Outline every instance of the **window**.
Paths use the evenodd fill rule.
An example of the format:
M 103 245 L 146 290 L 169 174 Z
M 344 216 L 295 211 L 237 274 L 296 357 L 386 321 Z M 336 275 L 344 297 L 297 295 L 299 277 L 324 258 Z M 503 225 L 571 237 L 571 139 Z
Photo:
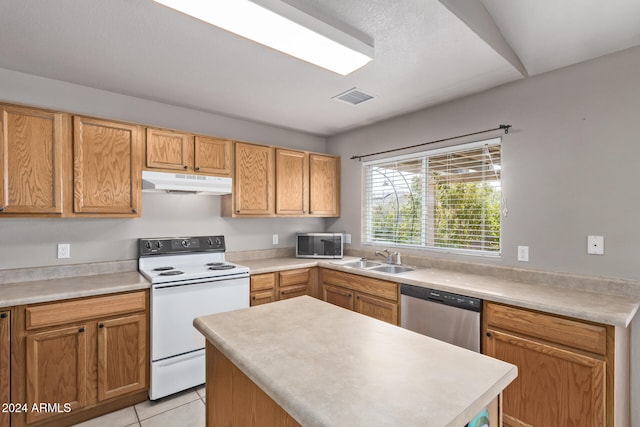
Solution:
M 500 231 L 501 205 L 501 151 L 500 138 L 463 145 L 363 163 L 364 187 L 363 228 L 364 243 L 419 247 L 444 250 L 499 255 L 501 247 Z

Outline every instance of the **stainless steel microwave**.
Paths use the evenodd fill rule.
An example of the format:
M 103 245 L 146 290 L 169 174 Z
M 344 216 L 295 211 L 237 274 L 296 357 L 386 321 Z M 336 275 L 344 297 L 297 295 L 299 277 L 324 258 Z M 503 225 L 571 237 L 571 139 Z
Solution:
M 301 258 L 343 258 L 343 233 L 298 233 L 296 239 L 296 257 Z

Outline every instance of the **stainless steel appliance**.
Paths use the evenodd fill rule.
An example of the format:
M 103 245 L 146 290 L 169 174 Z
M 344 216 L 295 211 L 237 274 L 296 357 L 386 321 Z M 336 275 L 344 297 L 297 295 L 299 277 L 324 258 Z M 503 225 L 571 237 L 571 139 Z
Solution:
M 477 298 L 465 296 L 407 284 L 401 284 L 401 327 L 480 353 L 481 321 L 482 300 Z
M 301 258 L 343 258 L 343 233 L 298 233 L 296 237 L 296 257 Z
M 205 339 L 192 325 L 195 317 L 249 307 L 249 268 L 224 261 L 225 243 L 224 236 L 197 237 L 139 239 L 139 271 L 151 282 L 150 301 L 151 311 L 150 328 L 151 352 L 150 399 L 155 400 L 205 382 Z

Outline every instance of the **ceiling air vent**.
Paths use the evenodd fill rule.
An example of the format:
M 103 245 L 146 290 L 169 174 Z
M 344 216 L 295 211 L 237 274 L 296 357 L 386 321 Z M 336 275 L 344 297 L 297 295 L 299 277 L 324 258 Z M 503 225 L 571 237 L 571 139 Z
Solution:
M 344 102 L 353 105 L 357 105 L 364 102 L 369 100 L 374 99 L 374 96 L 366 93 L 359 89 L 355 87 L 332 98 L 332 99 Z

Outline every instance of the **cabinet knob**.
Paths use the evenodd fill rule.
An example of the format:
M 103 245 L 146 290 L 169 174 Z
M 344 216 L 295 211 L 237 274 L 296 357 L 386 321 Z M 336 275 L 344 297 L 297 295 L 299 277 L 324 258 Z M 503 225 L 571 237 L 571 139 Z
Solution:
M 8 314 L 7 313 L 3 313 L 0 315 L 0 319 L 1 318 L 3 319 L 8 317 Z
M 352 296 L 352 294 L 350 293 L 348 293 L 348 297 L 351 298 Z
M 201 168 L 197 166 L 193 169 L 195 169 L 195 171 L 199 171 L 200 169 Z
M 138 212 L 139 211 L 135 208 L 132 208 L 132 213 L 137 214 Z
M 252 300 L 256 301 L 254 300 L 256 300 L 256 296 L 254 296 L 256 295 L 252 296 Z
M 490 332 L 486 332 L 486 336 L 489 337 L 491 337 L 491 333 Z
M 102 329 L 102 327 L 103 329 L 105 325 L 102 323 L 101 323 L 97 326 Z
M 188 165 L 184 165 L 183 168 L 185 170 L 189 169 L 188 168 Z
M 86 330 L 84 329 L 86 328 L 83 327 L 79 328 L 78 332 L 81 333 L 82 333 Z
M 0 206 L 0 212 L 4 211 L 4 207 Z

